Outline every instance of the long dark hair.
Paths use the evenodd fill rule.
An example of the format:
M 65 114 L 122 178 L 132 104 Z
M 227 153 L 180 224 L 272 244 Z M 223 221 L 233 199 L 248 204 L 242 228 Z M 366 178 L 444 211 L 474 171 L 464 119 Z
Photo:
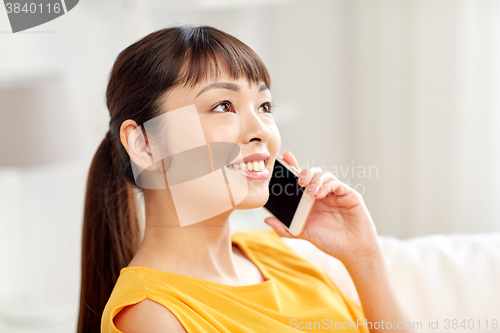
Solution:
M 135 192 L 138 187 L 135 183 L 129 156 L 120 140 L 120 126 L 127 118 L 136 121 L 139 126 L 162 113 L 159 102 L 160 96 L 173 87 L 181 85 L 192 87 L 204 79 L 217 78 L 222 71 L 234 79 L 245 78 L 254 84 L 263 81 L 270 88 L 270 76 L 264 64 L 257 54 L 246 45 L 234 37 L 214 28 L 206 26 L 182 26 L 163 29 L 152 33 L 124 49 L 118 56 L 110 74 L 106 94 L 107 107 L 110 113 L 109 131 L 98 148 L 90 167 L 87 183 L 84 212 L 82 248 L 82 269 L 80 306 L 78 328 L 78 333 L 99 332 L 102 313 L 122 268 L 128 265 L 137 251 L 140 242 L 138 206 Z

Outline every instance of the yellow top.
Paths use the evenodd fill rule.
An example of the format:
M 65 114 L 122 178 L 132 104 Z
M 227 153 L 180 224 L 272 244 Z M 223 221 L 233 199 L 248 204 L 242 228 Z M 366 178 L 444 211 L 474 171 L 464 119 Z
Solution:
M 263 283 L 241 286 L 231 286 L 207 280 L 162 271 L 145 267 L 127 267 L 123 268 L 104 310 L 101 325 L 101 333 L 120 332 L 113 323 L 113 319 L 122 308 L 149 299 L 161 304 L 167 308 L 176 316 L 187 332 L 223 333 L 242 332 L 323 332 L 327 329 L 340 329 L 344 332 L 367 332 L 363 310 L 351 299 L 342 293 L 331 279 L 324 271 L 301 257 L 283 242 L 274 230 L 258 230 L 232 233 L 231 239 L 260 270 L 265 279 Z M 356 321 L 360 325 L 356 329 Z

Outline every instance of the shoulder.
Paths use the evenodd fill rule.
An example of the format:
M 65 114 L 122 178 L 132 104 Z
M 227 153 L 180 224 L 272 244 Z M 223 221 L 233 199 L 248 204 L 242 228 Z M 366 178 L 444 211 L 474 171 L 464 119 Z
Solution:
M 164 306 L 149 299 L 148 298 L 145 291 L 145 285 L 148 280 L 148 272 L 140 267 L 128 267 L 121 270 L 119 277 L 104 309 L 101 321 L 101 332 L 117 332 L 131 333 L 163 331 L 174 332 L 186 332 L 175 316 Z
M 170 310 L 160 304 L 148 299 L 146 299 L 138 303 L 125 307 L 116 316 L 114 320 L 115 325 L 121 332 L 126 333 L 166 332 L 181 333 L 185 333 L 186 331 L 180 322 Z

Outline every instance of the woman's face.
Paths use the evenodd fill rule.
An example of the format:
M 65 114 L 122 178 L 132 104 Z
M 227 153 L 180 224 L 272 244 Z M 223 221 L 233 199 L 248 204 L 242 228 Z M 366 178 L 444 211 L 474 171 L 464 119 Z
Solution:
M 263 206 L 267 202 L 269 194 L 268 187 L 276 157 L 280 149 L 281 141 L 279 132 L 271 113 L 271 94 L 265 83 L 254 84 L 244 79 L 234 80 L 225 75 L 221 75 L 217 81 L 209 80 L 199 83 L 193 88 L 179 86 L 169 91 L 164 97 L 162 105 L 163 111 L 167 112 L 195 104 L 205 138 L 207 142 L 230 142 L 239 146 L 244 162 L 226 167 L 226 174 L 241 182 L 247 182 L 248 193 L 243 201 L 236 205 L 236 209 L 249 209 Z M 249 169 L 249 165 L 259 167 L 259 172 L 242 170 L 243 165 Z M 246 157 L 259 153 L 264 155 L 252 156 L 248 162 Z M 263 163 L 266 170 L 261 170 Z

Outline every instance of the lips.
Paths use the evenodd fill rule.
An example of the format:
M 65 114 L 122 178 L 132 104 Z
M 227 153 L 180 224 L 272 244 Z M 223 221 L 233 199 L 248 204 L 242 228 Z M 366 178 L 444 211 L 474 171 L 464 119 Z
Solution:
M 233 172 L 250 180 L 265 180 L 269 178 L 270 174 L 269 170 L 267 168 L 262 171 L 254 172 L 256 171 L 247 171 L 239 169 L 227 168 L 225 169 L 230 171 L 228 172 Z
M 240 169 L 230 168 L 228 167 L 227 169 L 246 178 L 250 180 L 265 180 L 269 178 L 270 174 L 269 170 L 266 168 L 260 171 L 248 171 Z M 258 162 L 262 161 L 265 165 L 267 160 L 270 158 L 270 154 L 266 152 L 256 153 L 247 156 L 242 159 L 240 159 L 233 161 L 227 165 L 236 165 L 242 163 L 254 162 Z
M 263 152 L 261 153 L 255 153 L 247 156 L 242 159 L 235 160 L 228 164 L 234 164 L 243 162 L 243 163 L 264 161 L 264 162 L 268 160 L 270 158 L 270 154 L 267 152 Z

